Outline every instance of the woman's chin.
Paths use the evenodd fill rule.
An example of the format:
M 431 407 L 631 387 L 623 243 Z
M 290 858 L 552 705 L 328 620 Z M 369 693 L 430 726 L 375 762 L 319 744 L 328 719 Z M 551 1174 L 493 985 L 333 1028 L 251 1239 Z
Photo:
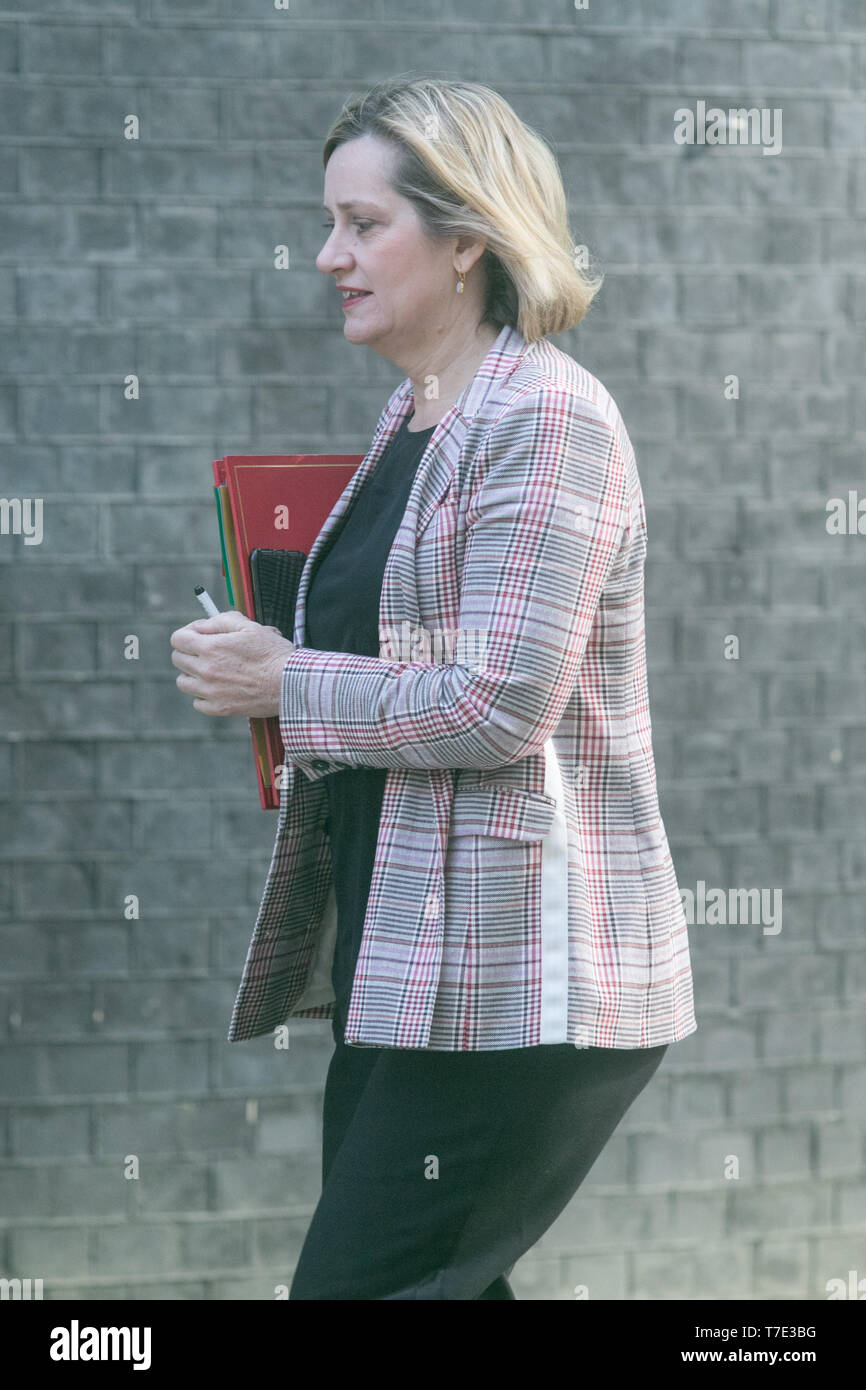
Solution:
M 368 341 L 375 336 L 375 330 L 373 325 L 360 322 L 352 322 L 348 315 L 344 327 L 344 336 L 350 339 L 354 342 L 364 342 Z

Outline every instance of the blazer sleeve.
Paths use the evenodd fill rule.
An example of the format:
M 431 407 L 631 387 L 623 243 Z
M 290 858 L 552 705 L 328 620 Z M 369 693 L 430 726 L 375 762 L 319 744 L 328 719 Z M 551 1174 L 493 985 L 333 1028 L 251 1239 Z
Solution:
M 482 654 L 465 663 L 398 661 L 297 647 L 286 660 L 281 687 L 280 727 L 286 754 L 312 780 L 342 766 L 492 769 L 515 762 L 540 748 L 559 722 L 573 687 L 607 578 L 629 529 L 629 503 L 622 430 L 610 422 L 595 403 L 563 388 L 545 384 L 512 402 L 486 434 L 472 464 L 460 593 L 459 630 L 476 636 L 469 645 Z

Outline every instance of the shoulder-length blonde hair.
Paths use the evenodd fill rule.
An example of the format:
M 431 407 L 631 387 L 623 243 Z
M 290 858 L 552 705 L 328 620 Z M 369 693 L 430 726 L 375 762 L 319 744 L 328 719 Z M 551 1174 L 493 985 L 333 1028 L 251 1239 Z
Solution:
M 335 147 L 369 133 L 390 141 L 400 152 L 391 186 L 414 205 L 425 233 L 434 241 L 467 234 L 486 238 L 487 246 L 480 262 L 487 274 L 483 323 L 516 327 L 529 342 L 569 329 L 582 321 L 604 277 L 591 278 L 576 264 L 562 179 L 556 159 L 542 138 L 522 121 L 497 91 L 476 82 L 418 78 L 386 80 L 346 102 L 326 138 L 322 160 L 325 168 Z

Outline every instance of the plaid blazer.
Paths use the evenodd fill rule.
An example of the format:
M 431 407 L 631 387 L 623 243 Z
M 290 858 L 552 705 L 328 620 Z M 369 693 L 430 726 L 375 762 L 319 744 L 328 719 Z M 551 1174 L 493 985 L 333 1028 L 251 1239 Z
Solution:
M 228 1032 L 230 1042 L 264 1035 L 291 1017 L 332 1017 L 331 977 L 336 921 L 324 777 L 343 767 L 388 768 L 372 877 L 345 1033 L 350 1045 L 455 1051 L 504 1049 L 567 1042 L 579 1047 L 644 1048 L 679 1040 L 696 1030 L 687 926 L 657 799 L 645 661 L 644 614 L 645 511 L 632 446 L 615 402 L 596 378 L 546 339 L 532 344 L 506 325 L 473 379 L 437 426 L 422 457 L 385 568 L 380 597 L 380 657 L 305 649 L 305 600 L 312 564 L 415 403 L 409 377 L 388 399 L 370 448 L 314 540 L 300 579 L 293 649 L 283 668 L 279 720 L 286 753 L 274 849 Z

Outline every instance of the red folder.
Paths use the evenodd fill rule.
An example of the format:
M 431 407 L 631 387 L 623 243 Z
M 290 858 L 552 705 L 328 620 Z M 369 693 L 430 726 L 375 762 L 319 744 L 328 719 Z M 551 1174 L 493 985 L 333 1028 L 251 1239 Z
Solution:
M 360 455 L 271 455 L 263 456 L 228 456 L 213 462 L 215 497 L 220 525 L 223 569 L 230 605 L 252 619 L 255 615 L 249 556 L 257 548 L 298 550 L 308 554 L 318 533 L 364 456 Z M 249 719 L 262 809 L 279 809 L 279 773 L 285 757 L 277 716 L 266 719 Z

